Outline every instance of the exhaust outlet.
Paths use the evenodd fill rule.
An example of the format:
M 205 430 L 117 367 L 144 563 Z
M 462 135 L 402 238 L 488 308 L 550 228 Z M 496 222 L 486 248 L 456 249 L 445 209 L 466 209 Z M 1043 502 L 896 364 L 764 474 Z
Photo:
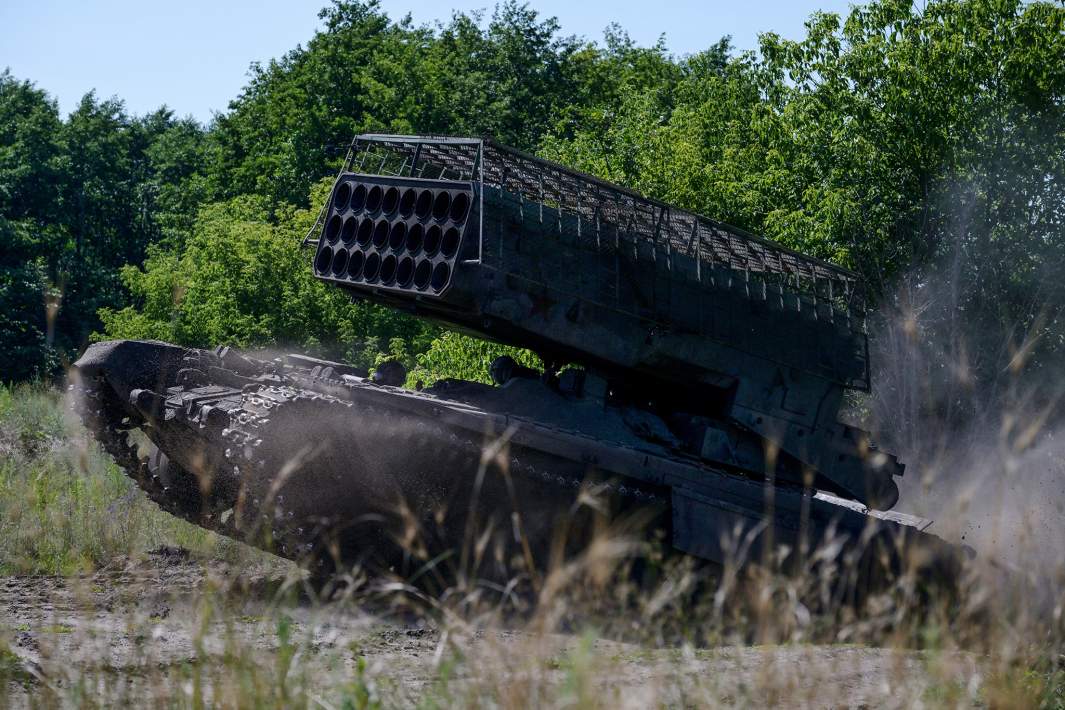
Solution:
M 334 206 L 337 211 L 342 212 L 347 209 L 350 201 L 351 193 L 351 184 L 347 182 L 343 182 L 337 188 L 334 199 Z
M 343 249 L 338 249 L 334 256 L 332 264 L 332 273 L 336 276 L 342 276 L 347 268 L 348 260 L 348 252 Z
M 382 219 L 375 224 L 372 241 L 374 246 L 378 249 L 382 249 L 388 241 L 389 231 L 389 221 Z
M 423 246 L 426 255 L 431 257 L 435 255 L 439 249 L 442 236 L 442 231 L 439 225 L 433 224 L 426 231 Z
M 440 191 L 435 197 L 433 209 L 433 217 L 438 221 L 442 221 L 446 219 L 449 213 L 451 202 L 450 192 L 445 191 Z
M 394 187 L 390 187 L 384 192 L 382 212 L 386 215 L 390 215 L 394 213 L 398 207 L 400 194 L 398 188 Z
M 405 243 L 407 234 L 407 225 L 403 222 L 396 222 L 392 226 L 388 242 L 389 247 L 392 251 L 397 252 L 401 251 Z
M 380 186 L 375 185 L 369 189 L 366 201 L 366 210 L 370 213 L 377 212 L 381 207 L 383 196 L 383 192 Z
M 450 215 L 451 220 L 458 224 L 462 224 L 465 220 L 470 206 L 470 199 L 467 193 L 461 192 L 456 195 L 451 204 Z
M 370 244 L 374 227 L 374 221 L 368 218 L 360 222 L 357 232 L 356 242 L 364 248 Z
M 445 262 L 439 262 L 432 271 L 431 282 L 432 291 L 439 293 L 447 285 L 450 275 L 450 266 Z
M 422 248 L 424 236 L 424 227 L 420 224 L 413 224 L 407 232 L 405 243 L 406 251 L 412 255 L 417 255 Z
M 409 256 L 405 256 L 400 261 L 397 268 L 396 281 L 397 285 L 401 287 L 409 287 L 414 277 L 414 259 Z
M 430 259 L 424 258 L 419 260 L 415 269 L 414 278 L 414 285 L 419 290 L 425 290 L 429 285 L 432 273 L 432 265 Z
M 328 221 L 325 232 L 325 236 L 330 243 L 335 243 L 337 240 L 341 231 L 343 223 L 343 219 L 338 215 L 335 215 Z
M 475 209 L 475 195 L 470 188 L 454 181 L 427 179 L 409 182 L 389 176 L 363 176 L 348 172 L 335 186 L 328 203 L 329 211 L 321 233 L 320 248 L 313 261 L 315 275 L 329 279 L 345 279 L 352 285 L 375 291 L 391 289 L 422 292 L 425 296 L 441 295 L 449 288 L 457 260 L 463 247 L 463 235 Z
M 400 201 L 399 209 L 401 216 L 408 218 L 414 213 L 416 201 L 417 201 L 417 191 L 412 188 L 408 188 L 403 191 Z
M 365 256 L 363 252 L 357 250 L 352 252 L 349 258 L 348 269 L 348 277 L 351 279 L 357 279 L 361 276 L 365 260 Z
M 454 256 L 458 250 L 460 239 L 460 232 L 454 227 L 450 227 L 444 233 L 441 242 L 440 250 L 445 257 L 450 258 Z
M 397 270 L 397 257 L 393 254 L 389 254 L 382 261 L 380 272 L 380 279 L 383 284 L 388 285 L 392 283 L 395 279 Z
M 429 215 L 432 209 L 433 203 L 433 195 L 431 190 L 422 190 L 418 195 L 416 202 L 415 213 L 419 219 L 426 219 Z
M 332 261 L 333 251 L 329 246 L 323 246 L 318 253 L 315 260 L 315 265 L 316 271 L 320 274 L 324 274 L 328 273 L 329 267 Z
M 360 221 L 358 217 L 350 216 L 344 220 L 344 221 L 340 236 L 341 240 L 345 245 L 349 245 L 354 241 L 356 232 Z
M 358 184 L 352 192 L 350 204 L 351 209 L 357 213 L 361 211 L 365 205 L 367 197 L 367 190 L 364 184 Z
M 371 282 L 376 281 L 380 273 L 381 261 L 380 255 L 375 252 L 368 255 L 366 258 L 363 270 L 363 276 L 366 281 Z

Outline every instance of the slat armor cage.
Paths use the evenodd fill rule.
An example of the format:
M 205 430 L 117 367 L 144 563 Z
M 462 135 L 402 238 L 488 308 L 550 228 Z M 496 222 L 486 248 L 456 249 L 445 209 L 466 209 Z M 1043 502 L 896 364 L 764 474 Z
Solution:
M 650 334 L 696 335 L 736 351 L 827 379 L 849 388 L 869 389 L 864 293 L 856 273 L 798 252 L 733 227 L 639 194 L 634 191 L 499 144 L 490 139 L 364 134 L 354 139 L 334 188 L 335 194 L 345 180 L 391 178 L 421 185 L 459 183 L 472 189 L 472 207 L 453 270 L 475 267 L 497 273 L 496 281 L 531 295 L 534 304 L 541 293 L 553 303 L 573 303 L 638 320 Z M 307 244 L 325 244 L 332 197 L 306 239 Z M 361 283 L 341 283 L 356 292 L 370 287 Z M 315 269 L 319 278 L 339 279 Z

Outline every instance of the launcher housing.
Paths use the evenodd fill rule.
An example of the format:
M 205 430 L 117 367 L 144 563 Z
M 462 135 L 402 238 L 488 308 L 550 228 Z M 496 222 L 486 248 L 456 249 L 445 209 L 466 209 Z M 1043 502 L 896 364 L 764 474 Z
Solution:
M 837 421 L 845 389 L 869 389 L 869 364 L 863 293 L 855 273 L 718 222 L 485 139 L 372 135 L 357 137 L 307 243 L 315 246 L 314 275 L 359 297 L 405 310 L 478 336 L 532 350 L 542 357 L 549 378 L 565 364 L 576 364 L 556 384 L 569 395 L 605 406 L 638 406 L 662 418 L 679 450 L 718 468 L 788 484 L 821 489 L 885 510 L 899 497 L 893 477 L 904 471 L 894 457 L 877 452 L 865 432 Z

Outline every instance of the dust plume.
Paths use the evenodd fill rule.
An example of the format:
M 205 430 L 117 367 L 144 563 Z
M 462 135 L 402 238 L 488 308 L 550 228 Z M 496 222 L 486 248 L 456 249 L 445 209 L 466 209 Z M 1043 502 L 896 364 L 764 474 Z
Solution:
M 869 323 L 874 394 L 867 399 L 865 414 L 884 447 L 899 455 L 907 466 L 898 509 L 934 519 L 932 531 L 1006 562 L 1034 568 L 1065 566 L 1065 412 L 1065 351 L 1061 315 L 1065 300 L 1062 247 L 1017 231 L 1002 236 L 995 224 L 971 218 L 971 191 L 960 191 L 940 257 L 929 267 L 913 270 L 902 278 Z

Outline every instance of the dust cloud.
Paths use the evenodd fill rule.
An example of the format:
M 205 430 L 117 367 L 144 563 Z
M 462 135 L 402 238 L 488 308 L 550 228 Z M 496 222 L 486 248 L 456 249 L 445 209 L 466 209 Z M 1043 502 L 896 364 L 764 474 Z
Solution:
M 1058 320 L 1065 303 L 1057 292 L 1061 273 L 1031 272 L 1007 284 L 1007 274 L 997 276 L 986 264 L 990 256 L 961 237 L 948 256 L 933 267 L 905 275 L 869 322 L 873 393 L 858 406 L 883 448 L 899 455 L 907 467 L 897 508 L 935 520 L 930 530 L 952 541 L 969 544 L 980 554 L 1029 569 L 1065 569 L 1065 376 L 1065 364 Z

